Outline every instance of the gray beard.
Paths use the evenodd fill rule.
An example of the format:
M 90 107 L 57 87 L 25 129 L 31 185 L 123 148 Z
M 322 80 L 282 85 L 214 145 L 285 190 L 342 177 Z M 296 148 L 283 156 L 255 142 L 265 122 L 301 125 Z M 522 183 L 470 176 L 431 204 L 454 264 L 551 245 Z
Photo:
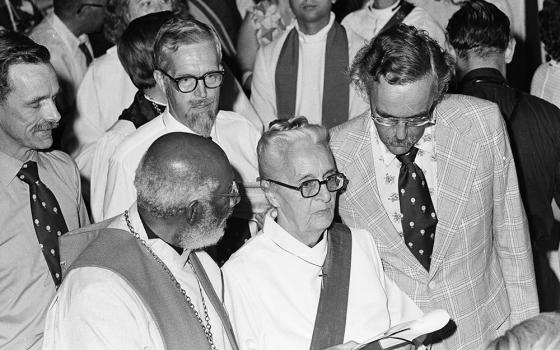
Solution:
M 197 113 L 193 113 L 186 117 L 190 125 L 192 130 L 205 137 L 209 137 L 217 116 L 217 111 L 213 110 L 208 110 L 201 112 Z

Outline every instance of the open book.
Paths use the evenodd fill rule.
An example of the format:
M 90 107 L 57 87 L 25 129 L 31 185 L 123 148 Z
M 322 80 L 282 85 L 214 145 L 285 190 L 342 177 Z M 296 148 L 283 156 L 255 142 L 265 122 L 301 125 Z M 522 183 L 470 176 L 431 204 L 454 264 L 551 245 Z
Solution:
M 353 350 L 363 349 L 364 350 L 389 349 L 396 349 L 407 344 L 414 344 L 418 346 L 423 341 L 423 336 L 441 329 L 449 322 L 450 317 L 446 310 L 438 309 L 425 314 L 420 318 L 414 320 L 401 323 L 355 347 Z

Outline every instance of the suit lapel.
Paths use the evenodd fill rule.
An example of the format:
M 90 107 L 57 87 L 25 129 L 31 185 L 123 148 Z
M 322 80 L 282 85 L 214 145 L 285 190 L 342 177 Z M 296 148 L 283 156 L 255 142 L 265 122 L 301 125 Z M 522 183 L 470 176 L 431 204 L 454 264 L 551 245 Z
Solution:
M 345 171 L 350 180 L 346 195 L 351 207 L 357 212 L 357 216 L 364 220 L 363 225 L 365 225 L 378 243 L 378 249 L 389 254 L 382 254 L 384 260 L 392 266 L 399 269 L 409 271 L 411 267 L 419 273 L 419 277 L 427 278 L 428 274 L 406 246 L 401 235 L 397 232 L 385 210 L 378 192 L 377 182 L 374 170 L 374 156 L 371 144 L 370 124 L 366 123 L 351 136 L 356 138 L 355 158 Z
M 464 137 L 470 127 L 470 122 L 461 118 L 454 118 L 454 120 L 461 120 L 460 124 L 451 126 L 446 123 L 446 116 L 438 116 L 438 123 L 436 127 L 436 148 L 437 160 L 438 196 L 436 210 L 439 220 L 437 226 L 430 270 L 430 276 L 433 276 L 441 265 L 455 234 L 459 229 L 464 212 L 470 196 L 473 180 L 475 176 L 480 149 L 479 145 Z

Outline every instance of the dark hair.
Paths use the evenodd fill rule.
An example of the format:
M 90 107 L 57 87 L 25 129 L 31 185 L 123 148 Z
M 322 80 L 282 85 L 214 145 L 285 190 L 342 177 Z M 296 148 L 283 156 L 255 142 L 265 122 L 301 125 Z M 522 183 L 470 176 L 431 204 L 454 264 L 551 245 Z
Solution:
M 49 64 L 50 60 L 50 55 L 47 48 L 36 43 L 25 35 L 16 32 L 0 30 L 0 102 L 4 102 L 8 94 L 11 90 L 11 85 L 9 79 L 9 72 L 10 66 L 23 63 L 36 64 Z
M 510 21 L 506 14 L 499 9 L 494 5 L 482 0 L 473 0 L 463 4 L 461 8 L 453 14 L 448 23 L 447 29 L 449 41 L 459 57 L 466 58 L 469 52 L 474 52 L 477 56 L 484 57 L 489 54 L 505 52 L 510 39 Z
M 106 16 L 103 27 L 104 34 L 107 40 L 116 44 L 124 31 L 128 25 L 127 14 L 129 2 L 131 0 L 108 0 L 106 7 Z M 188 14 L 188 6 L 186 0 L 166 0 L 171 2 L 171 7 L 174 13 L 178 15 L 187 16 Z
M 84 0 L 53 0 L 53 9 L 55 14 L 60 17 L 64 16 L 73 15 L 78 9 L 81 5 L 83 1 Z
M 173 12 L 169 11 L 148 14 L 133 20 L 125 30 L 118 43 L 117 50 L 119 58 L 125 70 L 136 87 L 140 90 L 144 90 L 155 86 L 155 81 L 153 77 L 153 73 L 155 69 L 153 54 L 154 43 L 160 27 L 174 16 Z
M 358 51 L 350 69 L 350 73 L 353 84 L 367 96 L 374 81 L 377 82 L 381 76 L 391 85 L 403 85 L 415 82 L 432 75 L 437 79 L 437 90 L 436 101 L 440 100 L 447 91 L 453 74 L 454 64 L 453 58 L 439 46 L 437 42 L 428 36 L 427 32 L 403 24 L 399 24 L 388 29 L 379 34 L 364 47 Z
M 544 2 L 543 9 L 538 13 L 539 27 L 539 33 L 540 39 L 544 45 L 545 50 L 550 57 L 556 61 L 560 61 L 560 2 L 552 1 Z
M 216 52 L 219 63 L 222 57 L 221 43 L 217 34 L 211 27 L 203 23 L 193 19 L 186 19 L 175 17 L 164 24 L 160 29 L 157 35 L 154 46 L 154 54 L 156 67 L 165 70 L 169 70 L 167 59 L 167 51 L 176 52 L 180 46 L 208 42 L 213 43 L 216 48 Z

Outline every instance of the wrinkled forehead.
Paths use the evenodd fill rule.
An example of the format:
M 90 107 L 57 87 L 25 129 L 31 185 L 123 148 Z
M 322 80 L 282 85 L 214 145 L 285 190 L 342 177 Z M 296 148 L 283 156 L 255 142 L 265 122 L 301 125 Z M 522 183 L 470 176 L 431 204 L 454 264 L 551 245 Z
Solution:
M 385 114 L 396 117 L 409 116 L 413 116 L 429 112 L 437 96 L 437 81 L 434 76 L 430 75 L 419 80 L 408 83 L 400 84 L 392 84 L 383 78 L 373 82 L 369 91 L 369 97 L 372 110 L 382 115 Z
M 298 179 L 308 175 L 313 177 L 322 178 L 323 174 L 335 168 L 334 158 L 327 143 L 313 143 L 309 141 L 299 141 L 292 144 L 282 153 L 283 161 L 278 171 L 285 174 L 290 179 Z

